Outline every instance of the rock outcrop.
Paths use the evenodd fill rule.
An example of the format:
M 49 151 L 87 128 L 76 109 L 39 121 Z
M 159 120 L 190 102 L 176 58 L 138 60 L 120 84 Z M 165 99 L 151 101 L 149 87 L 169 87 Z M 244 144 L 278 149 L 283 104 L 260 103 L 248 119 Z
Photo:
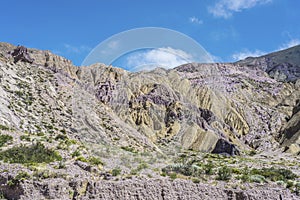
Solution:
M 282 133 L 282 145 L 285 146 L 287 151 L 294 154 L 300 154 L 300 101 L 298 98 L 296 106 L 294 107 L 292 116 L 291 117 L 283 128 Z

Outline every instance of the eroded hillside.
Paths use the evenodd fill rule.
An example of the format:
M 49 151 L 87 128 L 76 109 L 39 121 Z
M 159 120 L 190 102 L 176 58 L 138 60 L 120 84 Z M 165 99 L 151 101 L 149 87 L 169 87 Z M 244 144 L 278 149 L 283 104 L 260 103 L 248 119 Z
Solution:
M 258 187 L 263 191 L 268 187 L 280 188 L 284 193 L 270 192 L 274 198 L 284 197 L 298 199 L 291 192 L 300 192 L 298 155 L 300 151 L 299 116 L 300 83 L 297 59 L 283 59 L 285 51 L 280 52 L 280 57 L 275 53 L 257 59 L 251 58 L 235 63 L 200 64 L 196 63 L 186 64 L 170 70 L 159 68 L 152 71 L 132 73 L 119 68 L 97 64 L 90 66 L 76 67 L 68 60 L 46 51 L 28 49 L 27 53 L 33 61 L 26 58 L 16 61 L 12 54 L 16 47 L 6 43 L 0 43 L 0 86 L 1 161 L 1 183 L 0 190 L 7 199 L 29 198 L 35 196 L 40 198 L 75 199 L 100 198 L 107 199 L 118 198 L 131 199 L 132 194 L 145 200 L 144 192 L 150 191 L 156 193 L 159 187 L 170 188 L 163 191 L 158 196 L 152 195 L 149 199 L 165 198 L 170 199 L 179 198 L 180 191 L 197 187 L 201 191 L 211 187 L 218 191 L 214 195 L 208 194 L 199 198 L 225 198 L 232 195 L 237 199 L 262 198 L 248 189 Z M 287 55 L 299 56 L 299 46 L 286 51 Z M 101 188 L 112 187 L 114 192 L 106 194 L 97 194 Z M 114 193 L 120 188 L 119 184 L 128 184 L 121 189 L 122 193 Z M 188 199 L 189 192 L 183 194 L 182 199 Z M 134 190 L 144 184 L 145 190 Z M 187 179 L 187 181 L 178 180 L 172 183 L 174 178 Z M 228 169 L 231 176 L 224 177 Z M 224 181 L 228 181 L 228 189 L 225 188 Z M 280 177 L 276 180 L 270 173 Z M 155 185 L 158 180 L 164 181 Z M 53 192 L 58 187 L 59 192 Z M 291 190 L 282 189 L 286 187 Z

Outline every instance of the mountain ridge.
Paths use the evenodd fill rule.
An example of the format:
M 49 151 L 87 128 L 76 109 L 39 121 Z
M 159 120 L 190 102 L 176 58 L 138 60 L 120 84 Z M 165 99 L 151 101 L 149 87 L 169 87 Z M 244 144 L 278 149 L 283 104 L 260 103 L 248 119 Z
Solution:
M 211 161 L 217 166 L 215 170 L 220 170 L 222 164 L 210 152 L 227 156 L 237 156 L 228 159 L 239 163 L 251 153 L 257 154 L 257 159 L 261 159 L 264 167 L 270 167 L 269 162 L 263 160 L 265 156 L 273 162 L 278 162 L 282 159 L 291 165 L 288 169 L 299 175 L 298 165 L 294 163 L 300 151 L 299 118 L 300 81 L 298 71 L 299 65 L 287 60 L 278 62 L 286 54 L 295 56 L 299 54 L 298 47 L 256 58 L 250 58 L 234 63 L 216 63 L 208 64 L 190 63 L 169 70 L 161 69 L 133 73 L 119 68 L 97 64 L 90 66 L 76 67 L 68 60 L 47 51 L 28 49 L 26 54 L 34 59 L 33 63 L 15 59 L 11 54 L 17 47 L 6 43 L 0 43 L 0 88 L 1 98 L 0 121 L 2 132 L 12 138 L 1 150 L 0 157 L 3 161 L 0 166 L 4 169 L 10 166 L 16 169 L 12 174 L 1 174 L 3 184 L 0 190 L 7 198 L 25 198 L 27 183 L 40 195 L 47 197 L 39 188 L 31 184 L 42 182 L 50 187 L 48 180 L 35 173 L 48 173 L 52 181 L 68 182 L 71 187 L 72 198 L 78 199 L 92 197 L 97 188 L 85 185 L 94 183 L 82 180 L 90 179 L 94 180 L 126 178 L 140 172 L 145 180 L 151 176 L 159 178 L 166 166 L 172 165 L 186 156 L 186 161 L 180 161 L 180 166 L 192 167 L 188 161 L 196 154 L 195 162 L 202 167 L 199 160 L 208 165 Z M 45 167 L 32 165 L 29 169 L 25 166 L 4 162 L 8 152 L 15 148 L 27 147 L 41 143 L 46 148 L 54 150 L 62 156 L 63 164 L 59 161 L 51 162 Z M 30 175 L 14 186 L 23 191 L 18 197 L 13 197 L 5 180 L 13 180 L 21 169 Z M 206 175 L 200 176 L 208 185 L 213 184 Z M 249 161 L 243 167 L 254 165 L 260 169 L 259 163 L 255 164 Z M 228 184 L 233 186 L 236 177 Z M 59 193 L 66 195 L 66 190 Z M 280 59 L 275 59 L 279 53 Z M 225 188 L 220 181 L 220 187 Z M 246 199 L 251 197 L 240 197 Z

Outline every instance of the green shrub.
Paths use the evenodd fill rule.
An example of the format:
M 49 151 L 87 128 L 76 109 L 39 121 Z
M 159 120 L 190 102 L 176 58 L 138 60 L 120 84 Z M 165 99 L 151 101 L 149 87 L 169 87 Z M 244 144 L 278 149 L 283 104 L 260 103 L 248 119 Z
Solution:
M 168 176 L 167 175 L 166 172 L 162 172 L 160 175 L 164 177 Z
M 217 180 L 222 180 L 226 181 L 230 179 L 231 177 L 232 172 L 231 169 L 225 166 L 224 166 L 220 168 L 219 168 L 217 176 Z
M 8 180 L 6 184 L 11 187 L 15 186 L 21 182 L 25 180 L 30 178 L 30 175 L 26 172 L 21 171 L 21 172 L 18 173 L 13 179 L 9 180 Z
M 112 171 L 112 176 L 117 176 L 121 174 L 121 169 L 119 168 L 114 168 Z
M 10 128 L 4 125 L 1 125 L 0 123 L 0 130 L 10 130 Z
M 72 158 L 80 156 L 81 154 L 79 150 L 76 150 L 71 154 Z
M 205 174 L 210 175 L 214 174 L 213 173 L 213 171 L 214 165 L 210 162 L 207 164 L 203 165 L 203 169 L 205 173 Z
M 31 140 L 30 136 L 26 135 L 21 135 L 20 138 L 20 140 L 25 141 L 23 140 L 27 141 L 31 141 Z
M 58 152 L 45 148 L 45 147 L 42 143 L 38 143 L 33 145 L 29 146 L 22 145 L 13 147 L 4 151 L 0 152 L 0 159 L 6 161 L 4 162 L 17 163 L 49 163 L 58 160 L 62 160 L 62 158 L 59 154 Z
M 13 140 L 13 137 L 9 135 L 0 135 L 0 147 L 1 147 L 6 143 Z
M 122 149 L 129 152 L 133 153 L 137 153 L 137 152 L 133 147 L 127 146 L 122 146 L 121 149 Z
M 80 156 L 75 159 L 82 162 L 88 162 L 88 161 L 85 157 L 81 156 Z
M 280 181 L 293 180 L 298 176 L 291 171 L 292 170 L 286 169 L 282 169 L 284 168 L 278 169 L 272 167 L 270 168 L 252 169 L 250 172 L 250 174 L 255 175 L 261 175 L 273 181 Z
M 94 165 L 103 165 L 103 163 L 100 158 L 96 157 L 91 157 L 88 159 L 89 163 L 90 163 Z
M 140 166 L 137 167 L 138 172 L 139 171 L 143 169 L 145 169 L 149 167 L 146 163 L 142 163 L 138 165 Z
M 38 132 L 37 135 L 38 136 L 43 137 L 41 136 L 45 136 L 46 135 L 42 132 Z
M 251 156 L 253 156 L 257 154 L 258 153 L 254 150 L 251 150 L 251 152 L 250 150 L 248 154 Z
M 67 136 L 62 134 L 58 134 L 55 138 L 55 140 L 66 140 L 69 138 Z
M 167 175 L 167 173 L 166 172 L 162 172 L 160 175 L 164 177 L 168 176 Z
M 196 178 L 192 178 L 192 182 L 195 183 L 200 183 L 200 179 Z
M 137 169 L 133 169 L 130 171 L 130 175 L 137 175 L 138 174 L 138 170 Z
M 187 176 L 192 176 L 196 177 L 200 176 L 201 172 L 201 168 L 197 166 L 188 164 L 172 164 L 174 165 L 170 165 L 162 169 L 162 171 L 166 173 L 166 174 L 170 174 L 172 172 L 178 173 Z
M 249 181 L 251 182 L 262 183 L 266 181 L 264 176 L 256 174 L 254 175 L 249 176 Z
M 61 169 L 65 169 L 66 167 L 66 166 L 65 162 L 61 161 L 58 163 L 58 167 L 56 168 Z
M 173 180 L 175 180 L 177 178 L 177 174 L 173 172 L 174 173 L 172 173 L 168 176 Z

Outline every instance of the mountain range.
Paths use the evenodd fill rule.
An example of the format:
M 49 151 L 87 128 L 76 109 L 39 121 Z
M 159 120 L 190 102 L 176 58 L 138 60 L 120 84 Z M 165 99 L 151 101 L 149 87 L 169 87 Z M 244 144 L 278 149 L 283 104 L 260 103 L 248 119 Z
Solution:
M 212 199 L 300 199 L 299 159 L 300 149 L 300 45 L 288 49 L 258 57 L 250 57 L 234 63 L 188 63 L 172 69 L 157 68 L 151 71 L 130 72 L 123 69 L 98 63 L 90 66 L 74 66 L 71 61 L 47 51 L 19 47 L 6 43 L 0 43 L 0 160 L 0 194 L 6 199 Z

